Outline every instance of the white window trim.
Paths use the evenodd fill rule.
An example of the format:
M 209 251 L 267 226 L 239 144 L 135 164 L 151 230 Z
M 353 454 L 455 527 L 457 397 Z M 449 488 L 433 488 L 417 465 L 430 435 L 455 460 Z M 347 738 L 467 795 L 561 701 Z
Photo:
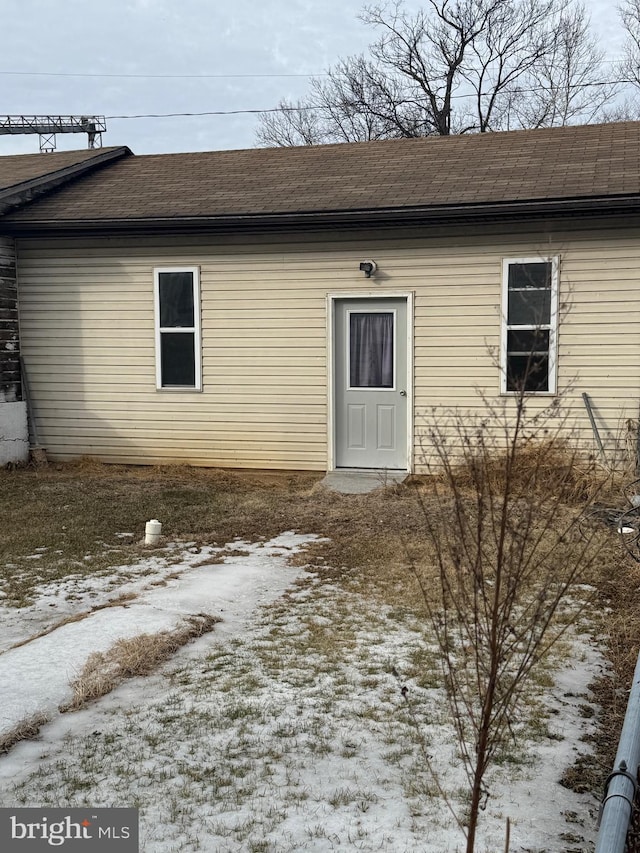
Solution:
M 559 280 L 560 260 L 559 256 L 528 256 L 530 257 L 504 258 L 502 264 L 502 301 L 500 375 L 501 386 L 500 391 L 502 395 L 511 396 L 519 395 L 518 391 L 507 390 L 507 334 L 509 330 L 531 330 L 538 329 L 549 330 L 549 360 L 548 367 L 549 389 L 545 391 L 526 391 L 526 395 L 545 396 L 553 396 L 557 394 L 557 337 Z M 537 326 L 527 325 L 508 325 L 508 279 L 509 265 L 514 264 L 541 263 L 551 263 L 551 294 L 550 323 Z
M 155 341 L 156 377 L 156 389 L 163 391 L 202 391 L 201 317 L 200 294 L 200 268 L 195 266 L 154 267 L 154 311 Z M 193 284 L 194 327 L 171 327 L 165 328 L 160 326 L 159 276 L 163 273 L 177 273 L 175 272 L 191 273 Z M 161 333 L 194 332 L 195 384 L 182 386 L 162 386 L 161 346 Z

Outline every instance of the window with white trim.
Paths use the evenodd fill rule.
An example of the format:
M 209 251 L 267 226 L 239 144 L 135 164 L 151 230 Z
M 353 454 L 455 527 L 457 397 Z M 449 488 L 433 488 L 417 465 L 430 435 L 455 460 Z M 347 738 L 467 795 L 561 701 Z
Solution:
M 559 258 L 537 258 L 506 259 L 503 263 L 502 340 L 501 351 L 501 393 L 519 392 L 556 393 L 556 344 L 557 322 L 558 278 Z
M 154 274 L 155 325 L 156 331 L 156 381 L 158 389 L 175 388 L 201 390 L 200 290 L 199 285 L 199 269 L 195 267 L 155 268 Z

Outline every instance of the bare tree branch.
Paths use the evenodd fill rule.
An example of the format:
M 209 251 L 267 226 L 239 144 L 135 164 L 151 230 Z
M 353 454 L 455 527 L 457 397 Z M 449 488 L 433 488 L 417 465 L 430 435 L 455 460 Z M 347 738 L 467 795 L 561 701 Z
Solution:
M 623 0 L 622 4 L 618 7 L 622 23 L 627 35 L 621 66 L 621 70 L 625 79 L 629 80 L 640 86 L 640 0 Z
M 620 87 L 614 83 L 607 84 L 595 77 L 594 70 L 602 67 L 603 54 L 589 30 L 589 24 L 582 4 L 567 9 L 560 17 L 557 34 L 549 52 L 531 70 L 526 79 L 527 96 L 523 98 L 516 94 L 512 107 L 512 112 L 521 127 L 559 126 L 574 123 L 589 123 L 609 117 L 607 111 L 608 105 L 617 94 Z
M 602 119 L 616 87 L 602 87 L 601 56 L 590 33 L 584 7 L 569 0 L 427 0 L 424 8 L 411 14 L 401 2 L 365 7 L 360 19 L 379 33 L 366 55 L 348 57 L 329 69 L 326 78 L 313 78 L 309 96 L 296 104 L 281 102 L 281 113 L 261 115 L 257 142 L 266 145 L 312 144 L 488 131 L 516 127 L 537 127 Z M 640 0 L 625 0 L 628 4 L 640 8 Z

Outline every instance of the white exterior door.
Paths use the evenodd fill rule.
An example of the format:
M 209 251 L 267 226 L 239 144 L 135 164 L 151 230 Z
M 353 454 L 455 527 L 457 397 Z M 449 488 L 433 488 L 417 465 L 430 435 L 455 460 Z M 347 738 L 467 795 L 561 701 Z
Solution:
M 334 415 L 335 467 L 407 470 L 407 299 L 403 297 L 335 299 L 334 338 Z

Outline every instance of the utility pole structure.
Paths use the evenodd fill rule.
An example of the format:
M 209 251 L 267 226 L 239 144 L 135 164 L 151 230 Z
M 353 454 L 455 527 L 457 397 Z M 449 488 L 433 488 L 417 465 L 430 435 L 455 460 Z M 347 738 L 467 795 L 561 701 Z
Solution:
M 56 133 L 86 133 L 88 138 L 88 149 L 102 148 L 102 133 L 106 131 L 106 121 L 104 116 L 52 116 L 30 115 L 0 115 L 0 135 L 39 134 L 40 153 L 52 153 L 56 147 Z

